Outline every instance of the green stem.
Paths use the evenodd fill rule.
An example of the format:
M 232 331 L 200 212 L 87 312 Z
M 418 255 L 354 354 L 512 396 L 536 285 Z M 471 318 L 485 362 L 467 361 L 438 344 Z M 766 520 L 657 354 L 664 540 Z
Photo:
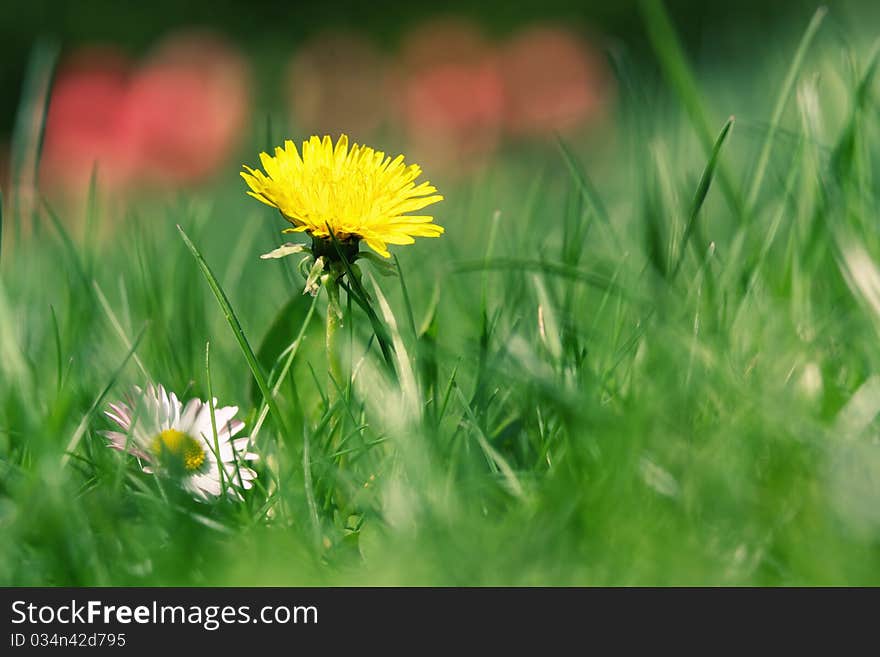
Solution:
M 325 342 L 328 366 L 328 375 L 330 379 L 328 389 L 328 398 L 331 409 L 339 399 L 340 391 L 347 387 L 347 382 L 344 378 L 341 357 L 342 324 L 342 317 L 340 299 L 339 273 L 331 268 L 329 275 L 323 280 L 323 286 L 326 290 L 328 295 L 328 303 L 326 317 L 326 323 Z M 333 497 L 335 504 L 345 518 L 348 514 L 349 500 L 343 484 L 339 483 L 335 487 Z M 342 425 L 338 424 L 330 429 L 331 433 L 330 448 L 332 454 L 338 452 L 341 446 L 342 438 Z M 340 456 L 337 462 L 337 468 L 341 471 L 345 469 L 345 456 Z
M 342 324 L 339 314 L 340 304 L 339 300 L 340 292 L 340 285 L 332 272 L 324 284 L 328 297 L 328 304 L 326 316 L 326 322 L 325 341 L 329 376 L 334 380 L 336 385 L 331 381 L 329 388 L 330 398 L 334 397 L 336 386 L 343 387 L 343 373 L 340 355 L 339 330 Z

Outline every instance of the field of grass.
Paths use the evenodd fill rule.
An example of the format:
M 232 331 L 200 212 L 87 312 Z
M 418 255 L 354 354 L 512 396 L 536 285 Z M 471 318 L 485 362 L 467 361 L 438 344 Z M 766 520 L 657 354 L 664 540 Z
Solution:
M 351 301 L 341 337 L 348 384 L 332 386 L 324 350 L 325 296 L 305 296 L 295 259 L 259 260 L 281 242 L 279 215 L 248 198 L 234 167 L 211 189 L 118 209 L 92 204 L 82 217 L 38 200 L 31 218 L 6 196 L 0 276 L 0 584 L 11 585 L 735 585 L 880 584 L 880 292 L 878 48 L 841 34 L 831 14 L 805 15 L 796 35 L 773 46 L 778 57 L 751 77 L 692 68 L 657 3 L 643 3 L 658 71 L 643 71 L 618 52 L 619 103 L 612 136 L 597 147 L 576 140 L 509 150 L 475 180 L 443 183 L 420 163 L 447 198 L 434 212 L 446 235 L 396 249 L 400 275 L 385 277 L 364 263 L 363 300 L 375 317 Z M 158 381 L 184 397 L 213 395 L 238 407 L 259 454 L 259 484 L 239 501 L 197 502 L 106 445 L 106 404 L 146 381 Z M 255 135 L 249 163 L 269 144 L 306 135 Z M 275 393 L 269 405 L 256 378 Z

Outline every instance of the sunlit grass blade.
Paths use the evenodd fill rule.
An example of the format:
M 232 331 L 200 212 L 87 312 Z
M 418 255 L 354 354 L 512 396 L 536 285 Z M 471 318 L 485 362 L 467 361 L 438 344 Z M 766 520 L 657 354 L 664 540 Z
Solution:
M 3 366 L 0 370 L 7 380 L 16 382 L 19 386 L 30 387 L 30 370 L 27 365 L 16 331 L 15 313 L 7 295 L 6 288 L 2 278 L 0 278 L 0 362 Z
M 316 546 L 320 546 L 321 542 L 321 523 L 314 491 L 314 485 L 312 473 L 312 463 L 311 456 L 310 439 L 308 427 L 304 425 L 303 430 L 303 446 L 302 465 L 304 476 L 304 490 L 306 497 L 306 501 L 313 533 L 313 541 Z
M 404 394 L 404 399 L 413 406 L 412 410 L 416 410 L 418 406 L 417 398 L 418 394 L 418 388 L 410 359 L 397 326 L 397 321 L 380 287 L 373 280 L 373 285 L 378 305 L 391 338 L 396 358 L 396 369 L 399 379 L 400 387 Z
M 832 152 L 830 162 L 830 170 L 838 181 L 845 182 L 852 170 L 856 155 L 858 140 L 858 126 L 859 118 L 863 113 L 870 98 L 874 77 L 880 61 L 880 40 L 877 39 L 867 59 L 865 69 L 853 93 L 852 107 L 846 124 Z
M 487 460 L 490 468 L 502 475 L 507 488 L 512 495 L 519 498 L 524 498 L 524 490 L 521 483 L 512 468 L 504 457 L 489 443 L 461 389 L 455 386 L 455 391 L 463 408 L 473 427 L 477 441 Z
M 133 344 L 129 339 L 106 297 L 97 281 L 93 281 L 93 287 L 100 304 L 107 316 L 112 327 L 119 337 L 123 344 L 127 349 L 131 349 Z M 141 360 L 137 354 L 133 353 L 132 358 L 142 373 L 146 380 L 151 380 L 152 378 Z

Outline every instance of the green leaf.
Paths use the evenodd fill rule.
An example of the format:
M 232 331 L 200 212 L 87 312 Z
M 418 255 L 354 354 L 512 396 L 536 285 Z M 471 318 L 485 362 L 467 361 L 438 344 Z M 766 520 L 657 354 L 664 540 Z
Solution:
M 257 359 L 265 372 L 271 372 L 290 346 L 293 337 L 306 326 L 302 341 L 322 340 L 321 321 L 305 323 L 310 312 L 321 314 L 317 308 L 312 309 L 315 305 L 314 298 L 295 293 L 277 314 L 259 344 L 257 351 Z M 263 396 L 258 386 L 253 382 L 250 391 L 250 399 L 254 405 L 259 405 Z

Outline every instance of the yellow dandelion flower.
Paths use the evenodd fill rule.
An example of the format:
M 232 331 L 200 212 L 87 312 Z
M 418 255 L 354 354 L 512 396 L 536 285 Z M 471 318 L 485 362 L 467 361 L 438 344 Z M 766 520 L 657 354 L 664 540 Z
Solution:
M 249 195 L 278 210 L 294 227 L 283 232 L 306 232 L 317 240 L 329 238 L 328 226 L 339 241 L 356 245 L 361 238 L 372 249 L 384 257 L 391 257 L 386 246 L 412 244 L 415 237 L 439 237 L 445 228 L 434 223 L 432 216 L 410 214 L 444 199 L 429 182 L 415 183 L 422 169 L 416 164 L 405 165 L 403 154 L 393 158 L 370 147 L 354 144 L 350 149 L 347 135 L 341 135 L 334 146 L 329 135 L 319 139 L 316 135 L 303 143 L 301 157 L 293 141 L 287 140 L 283 148 L 277 146 L 274 157 L 264 152 L 260 157 L 265 172 L 245 166 L 241 174 L 250 188 Z

